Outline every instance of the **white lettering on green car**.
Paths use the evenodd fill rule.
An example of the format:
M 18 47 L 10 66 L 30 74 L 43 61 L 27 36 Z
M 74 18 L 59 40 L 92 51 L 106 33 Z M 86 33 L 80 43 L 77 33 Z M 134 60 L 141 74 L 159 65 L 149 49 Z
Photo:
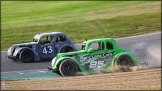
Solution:
M 82 61 L 86 60 L 90 58 L 100 58 L 109 57 L 113 56 L 114 52 L 108 52 L 110 53 L 99 54 L 91 55 L 89 54 L 84 56 L 80 56 L 80 61 Z
M 85 55 L 80 57 L 81 66 L 86 66 L 88 63 L 89 66 L 87 67 L 92 68 L 100 68 L 107 65 L 111 60 L 110 61 L 110 57 L 112 57 L 114 53 L 115 52 L 111 52 L 102 54 L 89 55 L 91 54 Z

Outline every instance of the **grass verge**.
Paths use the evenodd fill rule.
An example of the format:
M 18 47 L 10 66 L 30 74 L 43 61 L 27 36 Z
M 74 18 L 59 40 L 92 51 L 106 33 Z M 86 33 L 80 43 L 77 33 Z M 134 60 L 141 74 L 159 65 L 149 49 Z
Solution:
M 1 14 L 1 50 L 6 50 L 14 44 L 19 43 L 30 42 L 35 34 L 45 32 L 51 32 L 60 31 L 66 33 L 71 39 L 75 43 L 79 43 L 86 39 L 84 38 L 90 39 L 108 37 L 116 38 L 121 37 L 136 35 L 155 32 L 161 31 L 161 1 L 45 1 L 22 1 L 24 2 L 18 1 L 2 1 Z

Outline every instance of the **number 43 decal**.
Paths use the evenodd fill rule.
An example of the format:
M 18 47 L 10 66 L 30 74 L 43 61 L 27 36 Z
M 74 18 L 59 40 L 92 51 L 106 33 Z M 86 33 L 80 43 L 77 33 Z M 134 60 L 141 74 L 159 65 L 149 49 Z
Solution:
M 42 53 L 45 54 L 49 54 L 53 52 L 52 46 L 46 46 L 45 48 L 44 46 Z

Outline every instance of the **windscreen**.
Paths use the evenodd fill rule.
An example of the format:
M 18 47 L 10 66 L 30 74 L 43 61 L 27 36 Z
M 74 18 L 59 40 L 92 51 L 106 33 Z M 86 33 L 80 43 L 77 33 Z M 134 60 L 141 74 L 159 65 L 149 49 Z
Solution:
M 81 50 L 85 50 L 85 48 L 86 44 L 84 42 L 81 47 Z
M 37 36 L 36 34 L 32 40 L 32 42 L 39 42 L 37 41 L 41 38 L 40 37 L 38 33 Z

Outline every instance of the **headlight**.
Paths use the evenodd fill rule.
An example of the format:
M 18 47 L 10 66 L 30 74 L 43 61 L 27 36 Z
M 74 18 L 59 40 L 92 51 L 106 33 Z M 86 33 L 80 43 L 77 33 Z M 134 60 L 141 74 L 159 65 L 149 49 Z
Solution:
M 11 47 L 10 47 L 7 52 L 8 55 L 11 55 Z
M 55 56 L 52 60 L 51 64 L 53 68 L 54 63 L 55 65 L 56 58 Z

